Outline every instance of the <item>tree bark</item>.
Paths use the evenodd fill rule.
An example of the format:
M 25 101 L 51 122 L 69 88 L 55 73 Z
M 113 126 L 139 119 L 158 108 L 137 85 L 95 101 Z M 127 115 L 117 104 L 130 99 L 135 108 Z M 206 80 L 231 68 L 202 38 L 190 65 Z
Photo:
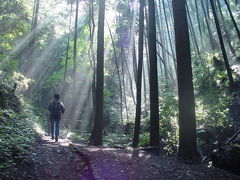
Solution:
M 76 76 L 76 69 L 77 61 L 76 63 L 77 55 L 77 44 L 78 28 L 78 14 L 79 4 L 79 0 L 76 0 L 76 7 L 75 22 L 74 38 L 73 58 L 73 82 L 74 86 L 73 89 L 75 92 Z
M 222 21 L 223 29 L 225 33 L 225 37 L 226 37 L 225 39 L 228 44 L 230 50 L 233 55 L 235 55 L 236 52 L 233 47 L 231 43 L 231 38 L 229 33 L 227 29 L 227 27 L 223 14 L 221 7 L 221 4 L 219 0 L 217 0 L 217 3 L 219 10 Z
M 197 4 L 198 0 L 194 0 L 194 3 L 196 11 L 196 16 L 198 24 L 198 28 L 201 40 L 201 44 L 203 48 L 203 40 L 204 40 L 201 26 L 200 19 L 200 14 L 198 8 L 198 2 Z
M 208 31 L 209 35 L 209 39 L 211 46 L 212 50 L 213 50 L 217 49 L 218 45 L 217 47 L 217 43 L 216 43 L 214 38 L 213 37 L 209 23 L 209 17 L 208 19 L 209 15 L 208 17 L 206 10 L 204 6 L 203 0 L 201 0 L 201 4 L 203 11 L 206 23 L 206 24 Z
M 166 23 L 167 33 L 169 41 L 170 46 L 172 53 L 173 56 L 175 56 L 175 54 L 172 43 L 171 39 L 170 30 L 167 18 L 166 9 L 165 5 L 163 0 L 162 1 L 163 8 L 165 23 Z
M 153 0 L 149 0 L 148 3 L 149 24 L 148 41 L 149 52 L 150 70 L 150 146 L 159 146 L 159 112 L 158 101 L 159 103 L 158 96 L 158 81 L 157 64 L 156 43 L 156 30 L 155 9 L 155 3 Z
M 124 50 L 123 49 L 122 47 L 121 49 L 121 53 L 122 57 L 121 61 L 122 69 L 122 81 L 123 89 L 124 101 L 125 105 L 126 113 L 127 122 L 129 122 L 129 112 L 127 102 L 126 92 L 125 77 L 125 69 L 126 68 L 127 71 L 129 75 L 130 83 L 131 81 L 132 82 L 131 77 L 127 64 Z M 135 104 L 134 92 L 133 91 L 132 83 L 130 85 L 130 87 L 131 91 L 134 104 Z M 126 63 L 126 66 L 124 69 L 124 63 Z
M 139 15 L 139 33 L 138 52 L 138 59 L 137 78 L 137 85 L 136 83 L 137 89 L 137 101 L 136 108 L 135 123 L 134 132 L 133 143 L 133 147 L 137 148 L 138 144 L 140 130 L 141 114 L 141 101 L 142 83 L 142 75 L 143 57 L 143 49 L 144 25 L 144 1 L 146 0 L 140 0 Z
M 161 15 L 160 0 L 159 2 L 159 6 L 160 7 L 156 8 L 157 20 L 158 18 L 157 22 L 157 26 L 159 30 L 159 34 L 160 42 L 158 44 L 159 50 L 161 46 L 162 57 L 163 61 L 162 60 L 159 64 L 163 63 L 164 69 L 164 73 L 166 84 L 167 87 L 169 83 L 169 79 L 167 73 L 167 63 L 164 62 L 168 59 L 166 58 L 165 43 L 165 39 L 163 33 L 163 23 L 161 23 L 162 16 Z M 160 58 L 160 53 L 159 56 Z
M 195 111 L 194 94 L 192 74 L 191 59 L 190 49 L 189 34 L 187 19 L 186 6 L 186 0 L 173 0 L 172 4 L 173 6 L 174 22 L 176 45 L 177 66 L 178 84 L 179 108 L 179 139 L 178 156 L 183 159 L 187 160 L 191 160 L 195 161 L 197 156 L 196 145 L 196 122 Z
M 129 67 L 126 59 L 125 53 L 123 47 L 121 47 L 121 53 L 123 57 L 123 66 L 125 64 L 126 69 L 127 73 L 130 83 L 130 90 L 132 95 L 133 103 L 136 104 L 135 95 L 134 96 L 133 85 L 132 81 L 133 83 L 132 77 L 130 73 Z M 124 77 L 124 74 L 123 75 Z
M 227 0 L 224 0 L 224 1 L 226 5 L 231 18 L 232 22 L 237 33 L 238 38 L 240 41 L 240 32 L 236 22 L 232 13 L 229 3 L 228 4 Z
M 64 76 L 64 84 L 66 82 L 67 70 L 68 65 L 69 51 L 69 45 L 71 33 L 71 21 L 72 7 L 72 2 L 71 5 L 70 15 L 69 24 L 69 33 L 67 41 L 67 45 L 66 56 L 65 61 Z
M 234 90 L 234 81 L 232 75 L 232 71 L 230 66 L 229 63 L 226 52 L 224 44 L 222 35 L 218 19 L 216 12 L 215 6 L 213 0 L 210 0 L 210 2 L 214 18 L 215 22 L 218 35 L 220 44 L 223 57 L 229 80 L 231 89 Z
M 188 7 L 186 3 L 186 5 L 187 15 L 189 20 L 190 26 L 190 32 L 192 32 L 192 35 L 193 41 L 195 45 L 197 55 L 200 61 L 200 52 L 199 47 L 197 41 L 196 35 L 194 29 L 191 17 L 189 12 L 189 8 Z
M 121 123 L 123 126 L 123 104 L 122 89 L 122 85 L 121 81 L 120 70 L 117 58 L 117 54 L 114 41 L 111 30 L 108 24 L 108 28 L 109 30 L 110 36 L 112 43 L 114 54 L 114 61 L 116 65 L 117 73 L 119 84 L 119 88 L 120 102 L 121 118 Z
M 28 52 L 28 58 L 26 68 L 27 76 L 30 77 L 31 75 L 29 71 L 30 67 L 31 69 L 32 64 L 34 48 L 36 39 L 37 31 L 36 32 L 37 28 L 38 20 L 39 10 L 40 0 L 35 0 L 34 3 L 33 14 L 32 21 L 31 34 L 31 38 L 29 43 Z
M 104 30 L 105 10 L 105 0 L 99 0 L 98 28 L 98 32 L 97 36 L 98 40 L 97 45 L 97 63 L 96 92 L 96 110 L 94 124 L 93 131 L 93 135 L 91 140 L 91 144 L 96 146 L 101 145 L 102 145 L 102 140 L 103 120 L 103 111 L 104 101 L 103 97 L 104 83 Z

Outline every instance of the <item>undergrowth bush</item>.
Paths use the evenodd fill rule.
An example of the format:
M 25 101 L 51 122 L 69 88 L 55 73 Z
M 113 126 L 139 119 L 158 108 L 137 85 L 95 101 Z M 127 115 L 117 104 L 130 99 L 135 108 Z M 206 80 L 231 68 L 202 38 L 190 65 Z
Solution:
M 104 146 L 115 147 L 124 147 L 131 146 L 132 140 L 132 136 L 128 134 L 128 135 L 117 133 L 107 133 L 103 138 L 103 144 Z
M 138 146 L 141 147 L 145 147 L 149 145 L 150 134 L 147 132 L 145 132 L 139 135 L 139 141 Z
M 17 175 L 18 170 L 16 164 L 22 160 L 28 155 L 31 145 L 35 142 L 37 137 L 39 137 L 38 133 L 34 130 L 34 126 L 36 126 L 36 122 L 40 119 L 38 115 L 32 110 L 33 106 L 25 102 L 23 109 L 19 114 L 15 112 L 10 109 L 6 109 L 4 110 L 0 109 L 0 179 L 14 179 Z
M 90 136 L 90 133 L 78 134 L 80 133 L 74 132 L 68 132 L 67 137 L 68 138 L 73 142 L 77 142 L 82 141 L 87 142 Z

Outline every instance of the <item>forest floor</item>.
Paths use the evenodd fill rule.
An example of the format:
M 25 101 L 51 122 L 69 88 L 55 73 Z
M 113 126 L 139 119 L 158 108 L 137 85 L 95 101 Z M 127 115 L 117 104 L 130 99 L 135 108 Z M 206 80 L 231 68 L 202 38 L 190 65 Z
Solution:
M 180 161 L 175 157 L 169 157 L 165 155 L 161 155 L 157 156 L 141 150 L 121 149 L 111 148 L 95 147 L 80 143 L 73 143 L 66 139 L 59 139 L 59 142 L 55 142 L 49 138 L 51 136 L 43 136 L 32 148 L 28 158 L 21 162 L 19 168 L 21 175 L 16 179 L 23 180 L 27 179 L 38 180 L 149 180 L 158 180 L 181 179 L 185 180 L 190 179 L 214 179 L 218 180 L 227 179 L 240 179 L 240 177 L 220 169 L 214 168 L 213 167 L 209 168 L 201 165 L 189 165 Z

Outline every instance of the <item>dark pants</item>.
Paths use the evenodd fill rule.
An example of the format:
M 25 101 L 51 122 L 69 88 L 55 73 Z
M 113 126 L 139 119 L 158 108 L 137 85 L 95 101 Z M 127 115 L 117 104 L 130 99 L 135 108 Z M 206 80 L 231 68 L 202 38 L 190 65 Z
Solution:
M 54 119 L 49 120 L 51 121 L 51 134 L 53 139 L 54 137 L 54 127 L 55 129 L 55 138 L 58 138 L 60 130 L 60 119 L 56 120 Z

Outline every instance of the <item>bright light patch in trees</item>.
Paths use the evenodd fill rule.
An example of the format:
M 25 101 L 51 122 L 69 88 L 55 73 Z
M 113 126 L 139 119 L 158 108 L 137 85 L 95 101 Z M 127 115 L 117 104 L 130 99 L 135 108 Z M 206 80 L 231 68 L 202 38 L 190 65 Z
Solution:
M 105 13 L 105 18 L 106 22 L 110 25 L 113 25 L 116 17 L 116 12 L 115 8 L 111 8 L 113 9 L 107 9 Z
M 44 132 L 40 125 L 36 123 L 34 123 L 33 127 L 36 131 L 38 133 L 42 135 L 44 135 Z

